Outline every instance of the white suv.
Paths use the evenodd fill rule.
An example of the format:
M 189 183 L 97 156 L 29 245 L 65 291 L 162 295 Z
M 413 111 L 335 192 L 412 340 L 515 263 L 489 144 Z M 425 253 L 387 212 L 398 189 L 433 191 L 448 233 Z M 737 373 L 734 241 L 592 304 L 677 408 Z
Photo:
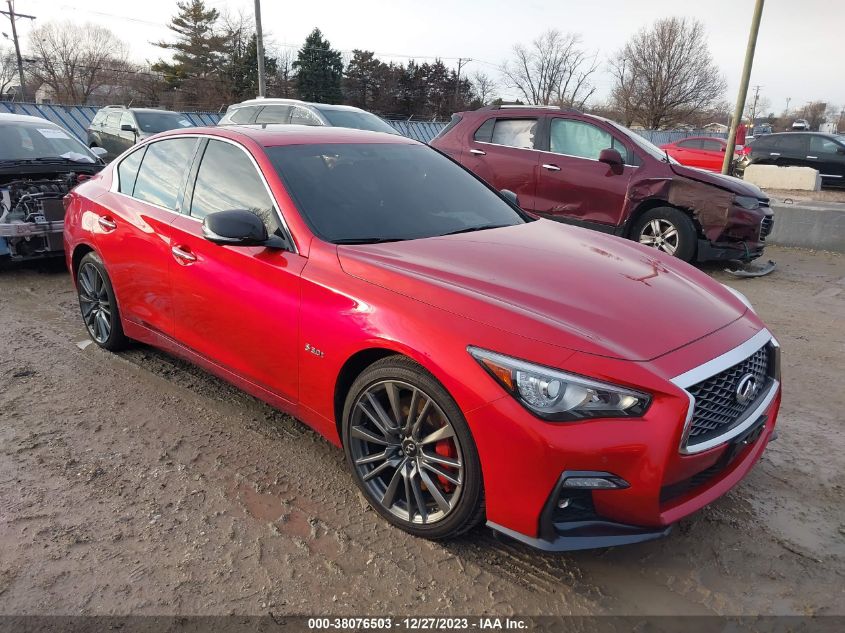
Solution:
M 257 98 L 229 106 L 218 125 L 238 125 L 271 123 L 276 124 L 292 124 L 316 126 L 334 126 L 397 134 L 396 130 L 378 116 L 358 108 L 350 106 L 312 103 L 292 99 L 270 98 Z

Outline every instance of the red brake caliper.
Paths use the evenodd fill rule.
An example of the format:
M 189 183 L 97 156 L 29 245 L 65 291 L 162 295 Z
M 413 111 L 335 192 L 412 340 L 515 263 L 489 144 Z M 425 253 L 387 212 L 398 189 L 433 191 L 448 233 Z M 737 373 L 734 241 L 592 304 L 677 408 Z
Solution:
M 444 457 L 455 458 L 457 455 L 455 448 L 451 440 L 446 439 L 438 441 L 435 445 L 435 453 Z M 454 488 L 454 485 L 444 477 L 442 475 L 438 475 L 437 477 L 445 493 L 451 492 Z M 452 470 L 450 467 L 440 464 L 440 467 L 447 469 Z

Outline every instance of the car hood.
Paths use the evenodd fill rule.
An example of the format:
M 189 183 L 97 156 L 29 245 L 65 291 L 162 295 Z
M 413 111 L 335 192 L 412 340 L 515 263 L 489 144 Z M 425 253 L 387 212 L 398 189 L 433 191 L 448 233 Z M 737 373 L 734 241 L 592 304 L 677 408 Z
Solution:
M 522 225 L 449 236 L 362 246 L 339 246 L 336 252 L 345 273 L 486 325 L 577 351 L 630 360 L 650 360 L 703 337 L 742 317 L 747 308 L 720 284 L 687 264 L 627 240 L 546 220 L 539 220 Z
M 758 187 L 750 183 L 738 178 L 717 173 L 702 170 L 677 164 L 671 164 L 671 168 L 674 173 L 681 176 L 707 184 L 713 185 L 738 195 L 755 197 L 761 199 L 767 199 L 766 194 Z

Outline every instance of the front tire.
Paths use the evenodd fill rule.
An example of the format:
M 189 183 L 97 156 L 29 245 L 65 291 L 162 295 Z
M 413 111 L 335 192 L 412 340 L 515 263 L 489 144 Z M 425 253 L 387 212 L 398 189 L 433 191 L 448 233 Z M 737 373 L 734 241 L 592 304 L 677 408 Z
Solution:
M 687 262 L 691 262 L 695 257 L 697 249 L 698 235 L 695 226 L 689 216 L 684 212 L 672 207 L 658 207 L 648 211 L 637 220 L 631 231 L 631 239 L 645 245 L 674 256 Z
M 125 348 L 129 342 L 123 331 L 119 311 L 112 284 L 99 255 L 92 251 L 83 256 L 78 267 L 76 283 L 81 313 L 90 337 L 99 346 L 110 351 L 117 351 Z
M 347 396 L 343 413 L 342 436 L 347 461 L 356 483 L 372 507 L 389 522 L 413 535 L 431 539 L 451 538 L 470 530 L 482 520 L 484 513 L 482 472 L 476 448 L 463 414 L 443 386 L 418 364 L 402 356 L 391 356 L 374 363 L 355 380 Z

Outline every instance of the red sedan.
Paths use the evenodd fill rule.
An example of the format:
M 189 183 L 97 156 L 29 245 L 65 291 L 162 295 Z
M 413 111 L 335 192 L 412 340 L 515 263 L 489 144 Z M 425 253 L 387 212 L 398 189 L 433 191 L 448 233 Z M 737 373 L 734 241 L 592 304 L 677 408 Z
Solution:
M 722 166 L 728 142 L 724 139 L 711 137 L 688 137 L 672 143 L 661 145 L 660 148 L 664 150 L 673 158 L 683 165 L 718 173 L 722 171 Z M 735 152 L 735 158 L 740 158 L 741 150 Z
M 375 510 L 389 522 L 415 535 L 430 538 L 454 537 L 485 520 L 490 527 L 544 550 L 578 549 L 642 541 L 667 534 L 671 524 L 724 494 L 748 473 L 772 438 L 781 395 L 778 344 L 743 297 L 679 260 L 633 242 L 531 216 L 462 167 L 425 145 L 393 135 L 334 128 L 245 126 L 167 132 L 136 146 L 66 197 L 65 246 L 84 322 L 92 339 L 104 349 L 118 350 L 133 340 L 153 345 L 190 360 L 307 423 L 343 449 L 353 478 Z

